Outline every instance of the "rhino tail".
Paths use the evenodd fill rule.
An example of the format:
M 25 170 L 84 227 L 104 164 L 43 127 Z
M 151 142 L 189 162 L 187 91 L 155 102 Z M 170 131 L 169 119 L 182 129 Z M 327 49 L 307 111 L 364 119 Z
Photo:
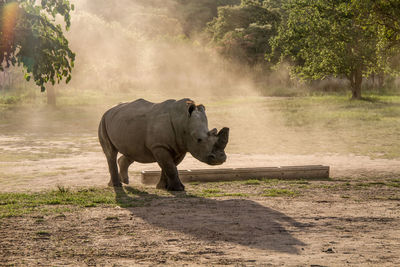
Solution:
M 107 114 L 104 114 L 100 122 L 98 130 L 98 134 L 99 140 L 103 150 L 107 157 L 108 157 L 115 153 L 116 149 L 114 145 L 112 143 L 108 135 L 106 127 L 106 123 L 105 116 Z

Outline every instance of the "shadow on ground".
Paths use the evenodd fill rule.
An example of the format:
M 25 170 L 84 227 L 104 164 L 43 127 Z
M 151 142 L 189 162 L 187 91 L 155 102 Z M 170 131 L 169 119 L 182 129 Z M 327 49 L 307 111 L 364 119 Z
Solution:
M 123 188 L 115 188 L 116 200 L 123 208 L 128 202 L 148 201 L 146 206 L 126 207 L 132 214 L 157 227 L 161 227 L 171 231 L 187 234 L 206 241 L 224 241 L 234 243 L 248 247 L 294 254 L 299 254 L 298 247 L 306 245 L 295 237 L 285 228 L 300 228 L 308 226 L 298 222 L 286 215 L 250 200 L 240 199 L 218 200 L 191 196 L 184 192 L 174 193 L 170 196 L 161 196 L 148 193 L 128 186 Z

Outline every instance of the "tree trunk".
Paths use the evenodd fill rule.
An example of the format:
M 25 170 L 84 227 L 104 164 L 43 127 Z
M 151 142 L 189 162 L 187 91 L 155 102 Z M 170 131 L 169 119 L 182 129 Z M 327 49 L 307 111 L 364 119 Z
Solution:
M 56 106 L 56 98 L 55 87 L 51 85 L 49 85 L 49 87 L 48 85 L 46 89 L 47 91 L 47 104 L 51 106 Z
M 352 99 L 361 99 L 361 94 L 362 76 L 362 72 L 359 68 L 352 72 L 351 79 L 350 78 L 352 94 Z
M 378 89 L 381 90 L 383 89 L 384 85 L 384 80 L 385 76 L 383 72 L 379 74 L 378 77 Z

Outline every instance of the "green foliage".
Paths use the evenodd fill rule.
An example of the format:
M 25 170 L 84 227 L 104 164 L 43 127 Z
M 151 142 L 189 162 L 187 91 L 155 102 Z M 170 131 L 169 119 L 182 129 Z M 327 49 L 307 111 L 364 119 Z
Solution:
M 18 65 L 22 65 L 26 72 L 25 78 L 28 82 L 32 77 L 36 84 L 44 91 L 46 83 L 50 82 L 54 85 L 65 77 L 67 84 L 71 78 L 71 71 L 74 65 L 75 55 L 70 49 L 68 45 L 68 41 L 63 34 L 62 26 L 56 23 L 56 18 L 59 14 L 63 17 L 67 31 L 70 26 L 70 11 L 74 9 L 74 6 L 70 4 L 68 0 L 42 0 L 40 4 L 32 0 L 5 0 L 0 3 L 0 14 L 4 15 L 0 22 L 0 54 L 1 58 L 0 70 L 5 70 L 3 68 Z
M 203 30 L 207 23 L 211 21 L 217 14 L 217 8 L 221 6 L 236 5 L 240 4 L 240 0 L 174 0 L 178 4 L 175 6 L 176 10 L 176 15 L 182 26 L 184 34 L 187 36 L 190 36 Z
M 380 25 L 372 21 L 367 11 L 368 5 L 361 5 L 361 1 L 330 1 L 292 0 L 283 5 L 285 16 L 279 28 L 277 37 L 272 41 L 273 53 L 268 55 L 271 60 L 278 54 L 281 61 L 289 60 L 293 65 L 292 71 L 303 79 L 323 79 L 330 76 L 343 77 L 347 78 L 350 82 L 354 98 L 361 98 L 361 90 L 362 76 L 367 77 L 372 73 L 379 73 L 387 71 L 387 61 L 394 55 L 389 48 L 382 49 L 383 40 L 379 33 L 381 29 Z
M 274 36 L 280 20 L 279 13 L 269 9 L 261 3 L 257 1 L 243 1 L 240 6 L 233 6 L 222 7 L 218 9 L 218 15 L 208 26 L 207 30 L 210 34 L 213 41 L 217 46 L 221 54 L 228 58 L 238 60 L 253 65 L 259 63 L 264 62 L 264 53 L 271 51 L 268 43 L 270 38 Z
M 355 9 L 360 10 L 359 17 L 364 23 L 366 25 L 378 24 L 379 29 L 378 33 L 381 39 L 383 47 L 381 48 L 387 48 L 400 45 L 400 2 L 397 0 L 353 0 L 352 3 Z

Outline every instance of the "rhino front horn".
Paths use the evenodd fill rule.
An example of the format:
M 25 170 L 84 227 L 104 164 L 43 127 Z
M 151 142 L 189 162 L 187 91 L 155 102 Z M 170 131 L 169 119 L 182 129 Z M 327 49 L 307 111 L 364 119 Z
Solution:
M 218 139 L 215 146 L 219 149 L 225 149 L 226 146 L 228 142 L 229 136 L 229 128 L 225 127 L 218 132 Z

